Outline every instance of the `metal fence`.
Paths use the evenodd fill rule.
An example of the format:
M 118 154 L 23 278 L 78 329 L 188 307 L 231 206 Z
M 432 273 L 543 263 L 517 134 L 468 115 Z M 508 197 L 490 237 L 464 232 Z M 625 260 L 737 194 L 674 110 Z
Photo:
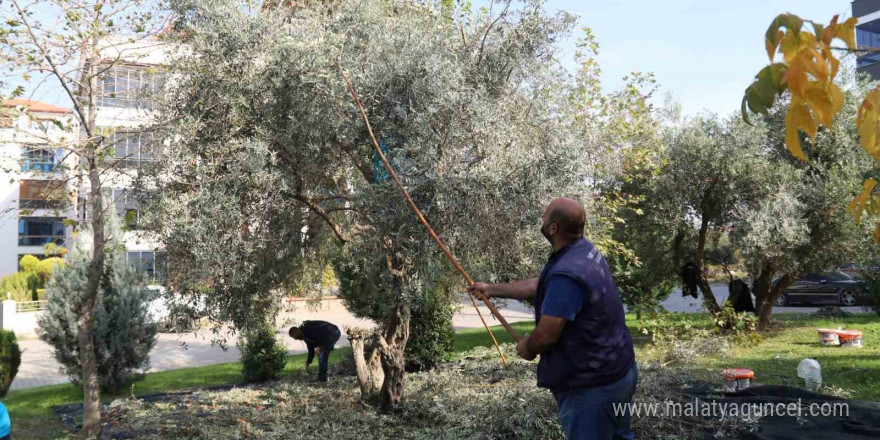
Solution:
M 49 304 L 48 300 L 44 300 L 40 301 L 16 302 L 16 313 L 30 312 L 46 310 L 48 309 Z

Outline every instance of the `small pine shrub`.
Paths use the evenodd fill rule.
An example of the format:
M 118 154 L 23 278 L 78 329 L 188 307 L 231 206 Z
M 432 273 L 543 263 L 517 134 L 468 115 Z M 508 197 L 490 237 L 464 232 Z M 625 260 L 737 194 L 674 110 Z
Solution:
M 270 325 L 264 324 L 256 329 L 245 333 L 238 344 L 241 355 L 242 373 L 246 382 L 253 383 L 277 379 L 284 368 L 285 364 L 286 349 L 276 340 L 276 333 Z
M 110 252 L 105 261 L 105 269 L 100 281 L 98 302 L 95 309 L 94 324 L 99 379 L 102 390 L 109 392 L 115 392 L 124 389 L 138 377 L 137 371 L 148 368 L 150 350 L 155 345 L 158 328 L 149 314 L 148 304 L 155 298 L 156 293 L 148 289 L 144 274 L 126 262 L 124 252 Z M 82 380 L 77 321 L 75 312 L 82 302 L 90 262 L 89 253 L 79 250 L 74 252 L 67 264 L 60 266 L 47 287 L 49 310 L 38 319 L 38 332 L 41 340 L 53 346 L 55 356 L 63 370 L 76 384 Z
M 4 330 L 0 330 L 0 398 L 6 395 L 17 373 L 21 363 L 21 351 L 18 345 L 16 336 L 12 331 Z

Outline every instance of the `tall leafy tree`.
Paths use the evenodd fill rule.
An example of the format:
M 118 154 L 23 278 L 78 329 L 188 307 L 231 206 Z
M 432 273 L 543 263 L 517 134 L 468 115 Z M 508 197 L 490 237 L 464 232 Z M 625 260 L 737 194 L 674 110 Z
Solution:
M 69 179 L 75 180 L 78 191 L 81 183 L 88 202 L 84 209 L 90 212 L 90 229 L 94 243 L 81 305 L 75 311 L 77 321 L 79 352 L 82 369 L 84 400 L 83 434 L 90 437 L 100 432 L 100 392 L 96 356 L 94 319 L 98 300 L 100 279 L 105 267 L 105 247 L 119 245 L 106 240 L 104 223 L 109 204 L 104 193 L 109 182 L 120 170 L 113 161 L 114 142 L 110 141 L 110 132 L 97 127 L 97 101 L 101 91 L 99 81 L 109 70 L 125 61 L 126 50 L 139 43 L 157 44 L 153 38 L 164 26 L 161 15 L 156 14 L 155 3 L 138 0 L 76 0 L 11 0 L 0 3 L 0 49 L 4 65 L 17 78 L 6 83 L 5 95 L 30 97 L 38 96 L 50 89 L 60 91 L 62 98 L 73 111 L 73 121 L 62 121 L 57 128 L 67 136 L 45 136 L 44 143 L 64 151 L 66 156 L 73 156 L 76 164 Z

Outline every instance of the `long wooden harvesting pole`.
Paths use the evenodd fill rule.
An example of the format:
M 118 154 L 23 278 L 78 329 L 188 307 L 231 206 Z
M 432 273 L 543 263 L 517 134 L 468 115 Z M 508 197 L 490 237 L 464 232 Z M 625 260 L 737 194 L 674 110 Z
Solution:
M 371 139 L 373 147 L 407 201 L 431 237 L 456 269 L 464 278 L 469 286 L 474 284 L 473 280 L 429 224 L 418 207 L 412 199 L 383 153 L 373 132 L 364 108 L 349 78 L 340 66 L 340 72 L 362 116 Z M 485 297 L 483 301 L 492 313 L 499 321 L 511 337 L 518 342 L 521 338 L 518 333 L 514 330 L 493 304 Z M 489 328 L 479 309 L 472 295 L 469 296 L 484 326 L 491 337 L 506 366 L 507 362 L 494 335 Z

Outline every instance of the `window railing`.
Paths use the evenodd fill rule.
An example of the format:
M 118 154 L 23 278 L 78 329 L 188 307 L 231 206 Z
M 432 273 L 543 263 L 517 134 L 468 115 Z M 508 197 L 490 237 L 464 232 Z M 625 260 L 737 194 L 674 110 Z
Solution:
M 25 172 L 30 171 L 44 172 L 48 173 L 56 171 L 58 167 L 58 165 L 54 160 L 50 161 L 35 160 L 27 159 L 23 159 L 21 162 L 21 171 Z
M 64 206 L 64 200 L 42 199 L 21 199 L 19 202 L 20 209 L 62 209 Z
M 59 246 L 63 245 L 65 241 L 65 237 L 62 235 L 19 235 L 19 246 L 40 246 L 53 243 Z

